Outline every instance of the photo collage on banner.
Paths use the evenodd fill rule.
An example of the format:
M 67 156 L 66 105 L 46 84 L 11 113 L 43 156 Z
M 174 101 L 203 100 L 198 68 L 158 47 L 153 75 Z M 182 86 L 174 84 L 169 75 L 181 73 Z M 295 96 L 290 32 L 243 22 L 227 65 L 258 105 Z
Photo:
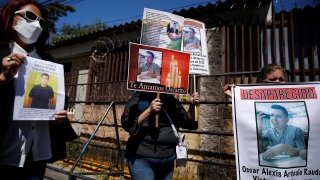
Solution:
M 154 92 L 178 94 L 186 94 L 188 90 L 188 87 L 181 86 L 190 83 L 183 83 L 182 79 L 189 80 L 189 74 L 209 74 L 208 58 L 205 29 L 205 24 L 199 21 L 189 19 L 170 13 L 147 8 L 144 8 L 140 44 L 148 46 L 147 50 L 142 48 L 137 51 L 130 50 L 129 65 L 129 74 L 137 74 L 136 80 L 133 81 L 128 78 L 128 89 L 131 89 Z M 152 87 L 163 87 L 158 89 L 137 88 L 133 86 L 133 82 L 139 82 L 143 84 L 152 84 Z M 167 50 L 174 50 L 168 54 L 175 54 L 168 58 L 164 56 L 163 52 L 167 53 Z M 138 57 L 138 67 L 136 71 L 131 65 L 136 63 L 136 57 Z M 163 70 L 167 69 L 166 65 L 169 65 L 169 74 L 166 75 L 162 74 Z M 156 46 L 157 50 L 153 51 L 148 51 L 148 48 L 151 48 Z M 187 74 L 183 73 L 181 69 L 189 68 Z M 189 58 L 181 59 L 182 53 L 190 55 L 182 55 Z M 152 63 L 147 61 L 148 58 L 152 58 Z M 130 47 L 135 46 L 131 44 Z M 176 70 L 178 66 L 180 69 Z

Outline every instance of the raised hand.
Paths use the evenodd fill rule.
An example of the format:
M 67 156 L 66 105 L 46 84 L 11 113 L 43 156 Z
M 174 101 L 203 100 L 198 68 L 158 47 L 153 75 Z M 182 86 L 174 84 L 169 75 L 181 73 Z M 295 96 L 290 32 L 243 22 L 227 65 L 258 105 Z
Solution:
M 158 98 L 155 98 L 150 104 L 149 109 L 151 113 L 159 112 L 161 109 L 161 107 L 163 103 L 160 102 L 162 101 Z
M 2 61 L 2 71 L 0 75 L 0 81 L 4 82 L 8 82 L 8 81 L 12 80 L 17 73 L 22 64 L 24 63 L 25 57 L 24 55 L 14 53 L 8 56 L 3 58 Z
M 190 103 L 193 105 L 198 105 L 200 100 L 200 96 L 199 96 L 198 92 L 194 92 L 190 97 Z

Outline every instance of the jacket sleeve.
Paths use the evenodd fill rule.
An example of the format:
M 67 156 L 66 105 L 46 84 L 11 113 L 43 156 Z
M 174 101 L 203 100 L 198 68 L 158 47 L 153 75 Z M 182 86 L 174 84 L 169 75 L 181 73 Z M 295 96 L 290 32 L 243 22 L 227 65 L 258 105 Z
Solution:
M 0 74 L 2 71 L 2 62 L 4 57 L 10 55 L 11 53 L 11 49 L 10 51 L 9 47 L 5 47 L 0 45 L 0 62 L 1 60 L 0 67 Z
M 175 120 L 176 118 L 175 125 L 176 127 L 180 127 L 184 129 L 194 130 L 198 128 L 198 122 L 190 119 L 188 113 L 180 102 L 176 99 L 174 99 L 174 103 L 171 104 L 175 106 L 176 107 L 172 107 L 169 109 L 175 109 L 171 115 L 172 118 L 173 116 Z
M 138 105 L 139 99 L 138 97 L 134 97 L 130 99 L 129 100 L 126 105 L 123 113 L 121 117 L 121 119 L 122 127 L 123 127 L 125 131 L 129 132 L 130 135 L 136 135 L 138 132 L 140 128 L 137 125 L 137 120 L 140 114 L 140 113 L 138 110 Z

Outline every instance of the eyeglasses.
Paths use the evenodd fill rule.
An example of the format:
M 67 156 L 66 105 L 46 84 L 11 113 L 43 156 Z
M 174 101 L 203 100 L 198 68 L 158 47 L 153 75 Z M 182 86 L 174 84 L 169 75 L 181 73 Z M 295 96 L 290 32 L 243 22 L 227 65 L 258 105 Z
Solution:
M 21 16 L 25 19 L 31 22 L 38 21 L 39 21 L 40 26 L 43 28 L 47 27 L 47 24 L 45 20 L 37 15 L 33 12 L 31 10 L 21 9 L 23 10 L 19 10 L 15 12 L 16 15 L 20 15 Z

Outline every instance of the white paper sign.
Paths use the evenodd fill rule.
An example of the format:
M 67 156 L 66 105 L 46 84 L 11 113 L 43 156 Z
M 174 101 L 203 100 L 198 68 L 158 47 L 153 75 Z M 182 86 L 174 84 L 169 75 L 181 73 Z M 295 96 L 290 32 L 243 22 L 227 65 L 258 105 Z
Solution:
M 206 35 L 205 28 L 205 24 L 202 22 L 191 19 L 185 19 L 184 23 L 183 32 L 183 52 L 189 52 L 191 56 L 190 57 L 190 71 L 189 69 L 190 74 L 204 74 L 209 75 L 209 65 Z
M 14 107 L 13 120 L 55 120 L 54 115 L 56 111 L 64 109 L 65 94 L 64 77 L 64 70 L 62 65 L 43 60 L 30 57 L 26 57 L 25 63 L 23 63 L 21 68 L 20 68 L 18 77 L 16 80 L 16 94 L 15 98 Z
M 311 83 L 259 85 L 244 85 L 234 86 L 233 91 L 233 113 L 234 135 L 236 155 L 237 177 L 242 180 L 279 179 L 295 180 L 308 179 L 313 180 L 320 179 L 320 158 L 319 154 L 320 144 L 319 132 L 320 128 L 320 102 L 319 100 L 320 86 L 319 82 Z
M 166 48 L 174 50 L 181 51 L 182 43 L 181 39 L 182 35 L 182 29 L 184 22 L 184 17 L 165 12 L 147 8 L 145 8 L 143 15 L 143 20 L 141 32 L 141 44 L 153 46 L 162 48 Z
M 146 45 L 152 46 L 185 52 L 190 53 L 190 67 L 189 74 L 209 74 L 209 66 L 206 37 L 205 24 L 202 22 L 192 19 L 185 18 L 174 14 L 162 11 L 146 8 L 145 7 L 143 15 L 143 21 L 141 31 L 141 36 L 140 43 Z

